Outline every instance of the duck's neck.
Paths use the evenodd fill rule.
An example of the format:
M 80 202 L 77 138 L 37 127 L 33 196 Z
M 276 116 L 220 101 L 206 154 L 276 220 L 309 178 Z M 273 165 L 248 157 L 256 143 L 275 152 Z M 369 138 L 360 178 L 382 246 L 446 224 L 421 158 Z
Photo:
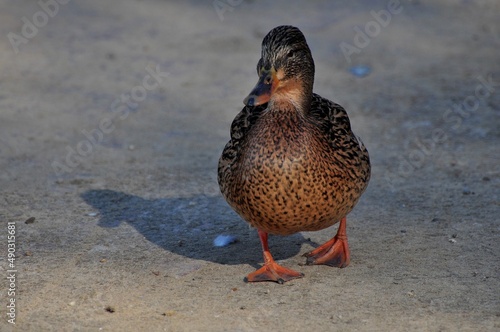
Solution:
M 294 109 L 301 113 L 306 113 L 309 111 L 311 103 L 313 93 L 312 92 L 312 84 L 307 84 L 302 81 L 290 82 L 286 87 L 275 92 L 272 96 L 269 102 L 269 106 L 271 109 L 284 110 L 288 109 L 292 110 Z

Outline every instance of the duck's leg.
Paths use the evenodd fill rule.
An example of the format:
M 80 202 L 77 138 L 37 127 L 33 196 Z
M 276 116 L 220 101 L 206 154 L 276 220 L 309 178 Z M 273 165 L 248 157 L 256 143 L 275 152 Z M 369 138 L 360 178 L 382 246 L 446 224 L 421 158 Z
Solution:
M 264 261 L 264 266 L 256 271 L 251 273 L 245 278 L 245 282 L 272 281 L 282 284 L 287 281 L 297 278 L 303 277 L 303 274 L 290 269 L 285 268 L 277 264 L 274 260 L 269 250 L 268 245 L 268 235 L 265 231 L 257 230 L 261 241 L 263 251 Z
M 326 265 L 343 268 L 349 265 L 350 259 L 350 252 L 349 250 L 346 232 L 346 217 L 341 219 L 336 236 L 319 247 L 312 251 L 303 255 L 307 258 L 306 265 Z

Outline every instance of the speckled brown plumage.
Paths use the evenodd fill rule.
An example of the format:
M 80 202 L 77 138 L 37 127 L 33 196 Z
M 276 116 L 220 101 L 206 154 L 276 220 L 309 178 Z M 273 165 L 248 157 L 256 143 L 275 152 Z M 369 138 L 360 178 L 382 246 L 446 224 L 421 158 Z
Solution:
M 353 134 L 347 112 L 339 105 L 311 92 L 314 78 L 314 64 L 310 51 L 302 34 L 296 27 L 282 26 L 274 29 L 264 38 L 262 56 L 256 69 L 262 80 L 246 101 L 247 105 L 236 117 L 231 126 L 231 139 L 225 147 L 219 162 L 218 178 L 222 194 L 230 205 L 243 219 L 262 232 L 283 235 L 304 231 L 315 231 L 331 226 L 346 216 L 353 208 L 366 188 L 370 177 L 370 165 L 368 153 L 361 140 Z M 266 101 L 259 105 L 258 100 Z

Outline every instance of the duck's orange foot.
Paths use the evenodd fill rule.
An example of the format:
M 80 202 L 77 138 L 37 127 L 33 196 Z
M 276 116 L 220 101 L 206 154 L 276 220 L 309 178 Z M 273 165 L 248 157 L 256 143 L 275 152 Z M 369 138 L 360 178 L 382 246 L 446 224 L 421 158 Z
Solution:
M 336 236 L 324 244 L 312 251 L 303 255 L 307 258 L 306 265 L 325 265 L 342 268 L 348 266 L 350 259 L 350 254 L 347 239 L 340 239 Z
M 285 268 L 279 265 L 274 261 L 272 261 L 267 263 L 261 268 L 251 273 L 246 277 L 244 279 L 245 282 L 273 281 L 282 284 L 293 279 L 300 278 L 305 275 L 290 269 Z
M 344 217 L 340 222 L 339 228 L 336 236 L 311 252 L 304 254 L 307 258 L 306 265 L 325 265 L 342 268 L 348 266 L 350 259 L 350 254 L 346 232 L 346 218 Z

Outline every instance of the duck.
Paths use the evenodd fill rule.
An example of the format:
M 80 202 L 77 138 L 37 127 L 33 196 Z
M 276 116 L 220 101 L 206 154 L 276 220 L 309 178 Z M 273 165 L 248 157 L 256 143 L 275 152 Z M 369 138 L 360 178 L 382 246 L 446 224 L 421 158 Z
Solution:
M 218 165 L 218 181 L 221 193 L 231 208 L 244 220 L 257 230 L 262 247 L 264 262 L 262 267 L 244 277 L 245 282 L 273 281 L 281 284 L 304 276 L 304 274 L 280 265 L 274 259 L 269 250 L 268 234 L 283 236 L 305 231 L 318 231 L 339 223 L 336 235 L 330 240 L 305 254 L 307 265 L 323 265 L 344 268 L 351 262 L 346 230 L 346 217 L 352 210 L 368 186 L 371 173 L 369 154 L 363 142 L 352 132 L 349 117 L 343 107 L 313 92 L 315 66 L 310 49 L 303 34 L 297 27 L 284 25 L 273 29 L 263 38 L 261 56 L 257 64 L 258 83 L 244 100 L 244 108 L 237 114 L 230 127 L 230 139 L 223 149 Z

